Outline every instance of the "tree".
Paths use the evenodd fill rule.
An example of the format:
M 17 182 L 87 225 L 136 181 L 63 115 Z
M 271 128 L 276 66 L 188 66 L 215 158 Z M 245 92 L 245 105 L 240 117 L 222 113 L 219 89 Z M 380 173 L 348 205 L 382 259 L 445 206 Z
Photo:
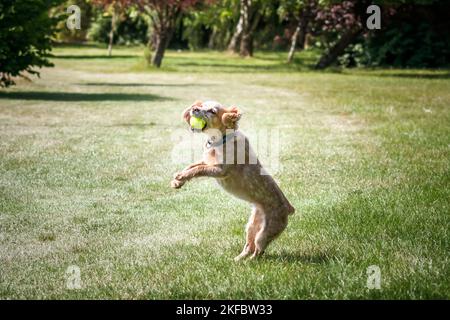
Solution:
M 323 69 L 329 66 L 336 61 L 339 56 L 344 53 L 345 49 L 357 39 L 364 32 L 362 18 L 364 17 L 366 8 L 370 2 L 367 0 L 356 0 L 352 1 L 343 1 L 340 3 L 332 4 L 325 4 L 317 14 L 317 19 L 322 25 L 322 29 L 325 35 L 330 34 L 337 34 L 338 38 L 334 43 L 321 57 L 316 65 L 316 69 Z M 328 39 L 326 42 L 330 42 Z
M 182 21 L 183 31 L 182 30 L 183 38 L 189 43 L 189 48 L 194 49 L 206 47 L 210 49 L 226 49 L 233 31 L 235 25 L 235 21 L 239 16 L 238 10 L 235 9 L 240 0 L 219 0 L 202 7 L 202 10 L 191 10 L 185 14 Z
M 51 38 L 55 33 L 59 17 L 49 17 L 49 10 L 62 2 L 58 0 L 1 0 L 0 5 L 0 86 L 4 87 L 15 84 L 11 77 L 24 76 L 24 72 L 40 76 L 34 67 L 52 66 L 47 57 L 51 48 Z
M 293 60 L 294 56 L 297 45 L 302 51 L 304 48 L 307 34 L 309 26 L 314 19 L 317 12 L 318 0 L 285 0 L 281 2 L 279 10 L 280 13 L 283 18 L 290 19 L 294 21 L 295 29 L 291 37 L 291 42 L 287 60 L 290 64 Z
M 93 21 L 95 8 L 91 0 L 65 0 L 62 4 L 56 7 L 51 9 L 51 14 L 65 12 L 71 5 L 75 5 L 79 7 L 81 15 L 80 25 L 80 29 L 75 28 L 67 29 L 67 20 L 65 19 L 60 21 L 57 26 L 57 32 L 55 36 L 55 41 L 59 42 L 74 43 L 78 43 L 86 41 L 88 32 L 91 28 L 91 24 Z M 70 11 L 73 13 L 75 11 Z
M 382 65 L 398 67 L 426 67 L 430 68 L 449 65 L 450 57 L 450 36 L 448 32 L 450 23 L 447 17 L 450 9 L 449 1 L 425 0 L 412 0 L 408 1 L 398 0 L 379 0 L 375 3 L 381 6 L 381 30 L 365 28 L 362 32 L 363 36 L 359 37 L 347 47 L 339 62 L 346 65 L 361 65 L 378 66 Z M 367 19 L 372 16 L 370 11 L 363 20 L 364 24 L 371 20 Z
M 162 61 L 164 54 L 173 34 L 177 22 L 180 18 L 183 12 L 206 1 L 204 0 L 139 0 L 140 6 L 145 13 L 149 15 L 151 22 L 153 34 L 152 36 L 153 40 L 149 45 L 155 49 L 150 59 L 149 63 L 158 68 L 161 66 Z
M 228 50 L 231 52 L 236 53 L 238 52 L 238 45 L 242 35 L 243 26 L 243 22 L 244 16 L 241 14 L 239 14 L 239 19 L 236 25 L 235 31 L 234 32 L 232 36 L 228 46 Z
M 244 57 L 248 56 L 252 56 L 253 52 L 253 36 L 251 28 L 252 24 L 252 13 L 255 2 L 251 0 L 241 0 L 240 13 L 240 19 L 242 19 L 242 27 L 239 54 Z
M 228 47 L 229 50 L 235 53 L 237 53 L 239 42 L 239 54 L 244 57 L 251 56 L 253 55 L 253 45 L 254 33 L 259 23 L 262 16 L 263 7 L 261 3 L 265 0 L 240 0 L 240 15 L 235 30 Z
M 111 26 L 109 34 L 108 52 L 108 56 L 112 56 L 112 48 L 114 41 L 114 34 L 117 28 L 119 19 L 123 16 L 126 11 L 128 6 L 132 5 L 136 1 L 128 0 L 93 0 L 94 3 L 105 10 L 110 12 L 111 16 Z

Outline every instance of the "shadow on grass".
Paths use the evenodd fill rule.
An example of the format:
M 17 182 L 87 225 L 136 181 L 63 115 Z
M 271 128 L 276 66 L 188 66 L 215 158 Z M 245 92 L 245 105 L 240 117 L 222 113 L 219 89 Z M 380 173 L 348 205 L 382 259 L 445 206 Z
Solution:
M 193 83 L 179 84 L 160 84 L 156 83 L 152 84 L 138 83 L 111 83 L 90 82 L 86 83 L 80 83 L 77 85 L 86 86 L 101 86 L 122 87 L 178 87 L 205 86 L 211 86 L 214 84 L 197 84 Z
M 375 76 L 386 77 L 391 77 L 406 78 L 410 78 L 415 79 L 413 78 L 420 79 L 450 79 L 450 73 L 443 73 L 439 74 L 429 73 L 387 73 L 385 74 L 378 74 Z
M 287 63 L 287 62 L 284 56 L 278 55 L 273 57 L 265 55 L 259 55 L 247 59 L 237 58 L 233 56 L 218 57 L 214 56 L 202 61 L 193 61 L 193 57 L 174 56 L 170 57 L 172 67 L 192 67 L 213 69 L 215 68 L 220 69 L 221 72 L 227 72 L 231 73 L 236 72 L 261 71 L 270 72 L 288 72 L 314 70 L 314 66 L 317 59 L 313 56 L 309 56 L 295 57 L 293 63 Z
M 55 59 L 115 59 L 132 58 L 136 58 L 140 56 L 135 55 L 114 55 L 110 56 L 104 55 L 55 55 L 50 58 Z
M 154 101 L 173 100 L 173 98 L 164 97 L 156 95 L 150 94 L 124 93 L 87 93 L 65 92 L 46 92 L 24 91 L 16 92 L 0 92 L 0 99 L 27 100 L 57 101 L 64 101 L 68 102 L 73 101 L 141 101 Z
M 213 63 L 206 63 L 186 62 L 182 62 L 172 65 L 175 67 L 181 68 L 186 67 L 195 67 L 200 68 L 204 67 L 213 69 L 216 68 L 222 72 L 228 73 L 239 72 L 261 71 L 270 72 L 291 72 L 300 71 L 307 68 L 303 66 L 299 65 L 290 65 L 282 63 L 274 64 L 262 64 L 258 65 L 244 64 L 235 64 Z
M 76 48 L 80 49 L 85 48 L 94 48 L 107 50 L 107 46 L 106 44 L 94 43 L 88 43 L 82 42 L 78 43 L 74 42 L 56 42 L 52 44 L 53 47 L 58 48 Z M 114 47 L 117 48 L 117 46 Z

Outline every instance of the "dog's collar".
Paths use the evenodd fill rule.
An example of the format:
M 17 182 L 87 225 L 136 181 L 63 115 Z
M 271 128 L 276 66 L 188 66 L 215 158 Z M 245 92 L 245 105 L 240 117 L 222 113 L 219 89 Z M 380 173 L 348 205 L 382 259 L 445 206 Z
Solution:
M 224 135 L 222 137 L 222 139 L 216 142 L 215 143 L 213 139 L 208 139 L 207 144 L 206 142 L 206 147 L 208 148 L 217 147 L 223 145 L 229 140 L 235 137 L 235 132 L 234 132 L 226 135 Z

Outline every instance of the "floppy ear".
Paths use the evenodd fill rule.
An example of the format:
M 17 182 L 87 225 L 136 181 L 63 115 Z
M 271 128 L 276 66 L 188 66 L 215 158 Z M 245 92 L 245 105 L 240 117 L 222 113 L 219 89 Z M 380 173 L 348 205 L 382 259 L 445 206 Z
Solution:
M 225 127 L 229 129 L 237 129 L 237 123 L 241 117 L 241 113 L 237 107 L 231 107 L 227 109 L 226 109 L 224 114 L 222 116 L 222 122 Z
M 201 106 L 202 104 L 202 102 L 200 101 L 196 101 L 189 107 L 184 110 L 182 115 L 184 120 L 188 123 L 189 123 L 190 119 L 190 113 L 191 109 L 195 106 Z

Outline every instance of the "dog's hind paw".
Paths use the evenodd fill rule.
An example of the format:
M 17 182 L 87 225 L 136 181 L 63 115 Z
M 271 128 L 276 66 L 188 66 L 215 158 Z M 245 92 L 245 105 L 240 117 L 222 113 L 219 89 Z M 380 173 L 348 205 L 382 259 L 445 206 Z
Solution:
M 249 253 L 242 253 L 240 254 L 234 258 L 235 263 L 236 262 L 240 262 L 239 261 L 243 260 L 249 256 Z
M 256 250 L 255 251 L 250 257 L 251 260 L 254 260 L 260 258 L 264 253 L 264 251 L 260 251 Z

